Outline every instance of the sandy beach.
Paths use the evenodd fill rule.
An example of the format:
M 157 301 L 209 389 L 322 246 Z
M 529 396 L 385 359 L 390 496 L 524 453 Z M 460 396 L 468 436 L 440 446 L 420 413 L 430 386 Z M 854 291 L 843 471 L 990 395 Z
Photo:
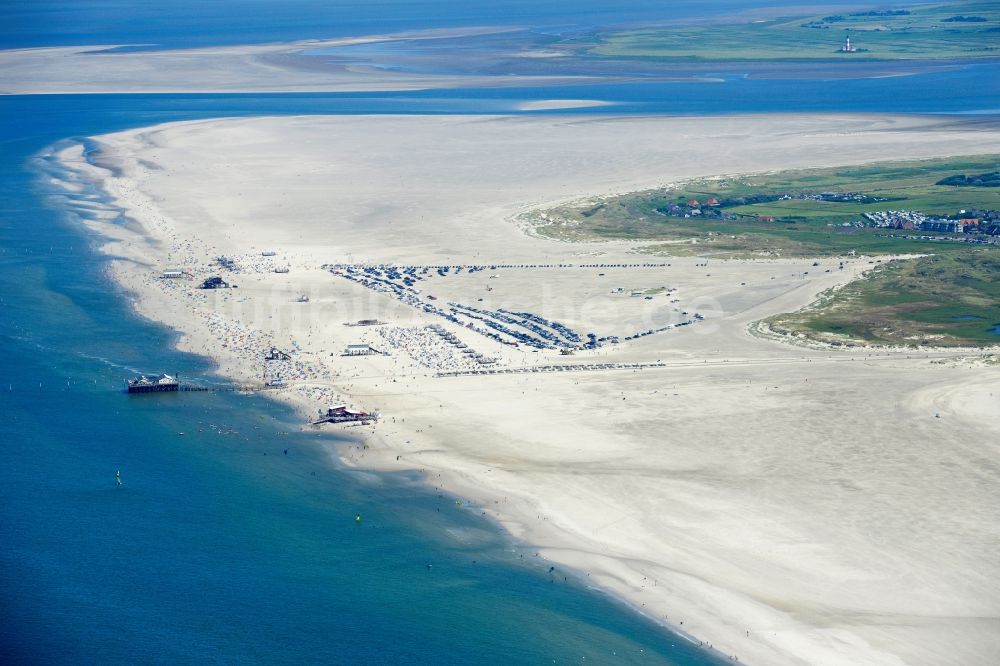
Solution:
M 578 244 L 541 239 L 528 233 L 519 216 L 560 202 L 649 188 L 687 178 L 900 159 L 1000 152 L 1000 130 L 974 121 L 920 117 L 787 115 L 726 118 L 399 116 L 247 118 L 179 123 L 102 136 L 96 164 L 86 162 L 79 144 L 61 149 L 70 200 L 90 181 L 109 196 L 91 222 L 112 262 L 111 275 L 133 296 L 139 313 L 179 330 L 181 348 L 215 358 L 222 374 L 244 384 L 281 378 L 287 386 L 271 394 L 298 407 L 304 425 L 334 403 L 381 414 L 376 425 L 325 428 L 358 436 L 367 446 L 342 447 L 343 463 L 372 469 L 421 469 L 429 484 L 463 497 L 556 567 L 557 577 L 613 593 L 644 614 L 741 662 L 753 664 L 993 665 L 1000 650 L 1000 504 L 996 460 L 1000 438 L 1000 372 L 981 353 L 964 351 L 811 348 L 749 334 L 753 321 L 808 305 L 822 291 L 847 283 L 875 265 L 870 258 L 731 260 L 650 256 L 625 241 Z M 571 354 L 499 343 L 474 316 L 480 310 L 535 314 L 580 333 L 621 340 Z M 388 264 L 415 269 L 413 291 L 388 291 L 364 269 Z M 202 291 L 199 282 L 218 275 L 238 288 Z M 465 312 L 461 325 L 432 311 L 455 303 Z M 347 345 L 367 345 L 379 353 L 344 357 Z M 271 346 L 289 352 L 288 360 L 264 361 Z M 186 272 L 181 280 L 160 277 L 168 268 Z M 217 266 L 220 254 L 233 262 L 236 272 Z

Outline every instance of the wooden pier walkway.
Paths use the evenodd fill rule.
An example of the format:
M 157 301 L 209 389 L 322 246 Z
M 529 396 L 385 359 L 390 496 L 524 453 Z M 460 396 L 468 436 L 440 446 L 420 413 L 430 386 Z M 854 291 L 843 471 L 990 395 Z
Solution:
M 262 386 L 258 385 L 248 386 L 231 385 L 223 386 L 204 386 L 182 385 L 177 389 L 181 392 L 260 392 L 285 388 L 284 386 Z

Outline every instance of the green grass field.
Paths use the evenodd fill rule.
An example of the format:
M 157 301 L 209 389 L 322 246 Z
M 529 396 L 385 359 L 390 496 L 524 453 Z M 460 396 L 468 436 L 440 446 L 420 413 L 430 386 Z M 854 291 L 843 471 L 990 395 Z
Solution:
M 589 53 L 603 56 L 622 57 L 665 58 L 688 60 L 814 60 L 818 59 L 875 60 L 978 58 L 1000 56 L 1000 4 L 993 2 L 957 2 L 953 3 L 903 8 L 893 7 L 874 14 L 858 10 L 818 15 L 802 15 L 751 22 L 653 28 L 599 34 Z M 838 53 L 848 33 L 858 51 L 851 53 Z M 902 9 L 906 14 L 893 14 Z
M 936 185 L 942 178 L 995 171 L 1000 163 L 1000 155 L 874 164 L 861 167 L 803 170 L 692 181 L 672 189 L 656 190 L 564 205 L 535 216 L 536 231 L 543 236 L 574 241 L 621 239 L 649 241 L 643 251 L 654 254 L 749 258 L 765 256 L 817 256 L 930 254 L 934 256 L 882 264 L 868 278 L 849 285 L 815 307 L 770 321 L 775 330 L 797 333 L 839 344 L 847 341 L 895 344 L 982 345 L 1000 344 L 1000 336 L 993 331 L 1000 325 L 1000 246 L 887 237 L 891 234 L 921 233 L 841 226 L 866 212 L 880 210 L 914 210 L 943 216 L 964 209 L 1000 210 L 1000 188 Z M 847 191 L 888 200 L 864 203 L 793 200 L 724 207 L 725 212 L 746 215 L 748 220 L 771 214 L 778 219 L 772 223 L 713 220 L 665 216 L 657 210 L 695 198 L 703 202 L 711 196 L 724 201 L 747 196 Z
M 601 200 L 571 203 L 546 212 L 548 219 L 536 228 L 541 235 L 577 241 L 616 239 L 650 240 L 650 252 L 745 257 L 767 255 L 796 256 L 840 256 L 848 254 L 891 254 L 945 252 L 960 249 L 959 244 L 886 237 L 890 230 L 841 226 L 861 219 L 864 212 L 895 210 L 916 210 L 931 215 L 952 215 L 963 209 L 1000 210 L 1000 188 L 935 185 L 942 178 L 963 174 L 976 174 L 994 170 L 1000 165 L 999 155 L 873 164 L 859 167 L 801 170 L 692 181 L 671 189 L 645 191 Z M 667 216 L 658 211 L 693 198 L 703 202 L 712 197 L 724 200 L 756 195 L 815 194 L 823 192 L 857 192 L 886 200 L 867 203 L 802 200 L 797 199 L 724 207 L 724 212 L 741 216 L 738 222 Z M 755 221 L 761 216 L 774 216 L 775 223 Z
M 781 333 L 800 334 L 834 344 L 858 342 L 898 345 L 973 346 L 1000 346 L 1000 254 L 994 251 L 967 250 L 944 256 L 939 255 L 907 261 L 897 261 L 881 265 L 866 279 L 851 283 L 814 306 L 801 311 L 772 318 L 767 322 L 772 329 Z

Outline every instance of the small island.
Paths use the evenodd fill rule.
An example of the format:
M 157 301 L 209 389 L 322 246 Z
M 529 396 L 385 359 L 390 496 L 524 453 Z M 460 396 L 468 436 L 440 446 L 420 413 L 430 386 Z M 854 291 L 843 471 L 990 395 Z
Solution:
M 851 54 L 865 60 L 897 60 L 994 58 L 1000 56 L 1000 46 L 996 36 L 1000 20 L 1000 6 L 994 3 L 960 2 L 946 5 L 923 5 L 905 9 L 860 11 L 840 14 L 811 16 L 800 14 L 720 23 L 643 28 L 601 33 L 589 45 L 589 54 L 601 56 L 666 59 L 680 61 L 810 61 L 836 59 Z

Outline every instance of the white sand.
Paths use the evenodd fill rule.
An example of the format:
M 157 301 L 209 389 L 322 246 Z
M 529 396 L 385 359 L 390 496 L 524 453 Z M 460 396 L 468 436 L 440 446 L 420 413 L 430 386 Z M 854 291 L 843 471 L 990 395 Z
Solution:
M 519 104 L 517 108 L 523 111 L 550 110 L 582 108 L 589 108 L 607 106 L 613 106 L 613 102 L 601 100 L 575 99 L 554 99 L 550 100 L 541 100 L 526 102 Z
M 105 164 L 121 170 L 120 176 L 81 163 L 79 151 L 65 150 L 62 159 L 102 184 L 137 224 L 131 229 L 95 222 L 117 256 L 114 275 L 136 293 L 138 311 L 183 331 L 182 347 L 218 358 L 222 371 L 241 381 L 260 381 L 267 346 L 302 349 L 281 371 L 293 386 L 277 394 L 310 413 L 337 400 L 382 412 L 382 422 L 364 429 L 370 449 L 344 449 L 347 463 L 383 469 L 417 468 L 435 485 L 469 498 L 551 562 L 743 662 L 761 664 L 994 664 L 1000 651 L 1000 467 L 1000 379 L 997 367 L 951 352 L 826 351 L 806 349 L 749 336 L 749 322 L 806 305 L 823 289 L 843 283 L 871 265 L 862 257 L 846 263 L 778 260 L 756 262 L 669 258 L 670 268 L 593 268 L 500 269 L 425 280 L 422 293 L 477 306 L 529 310 L 599 334 L 623 335 L 671 321 L 677 307 L 706 314 L 699 324 L 568 357 L 513 349 L 449 324 L 462 341 L 512 369 L 542 363 L 663 362 L 666 368 L 435 378 L 434 371 L 466 366 L 421 327 L 446 322 L 319 269 L 323 263 L 642 263 L 629 243 L 569 244 L 528 237 L 511 219 L 522 211 L 574 198 L 644 188 L 685 177 L 928 156 L 1000 152 L 1000 132 L 988 127 L 922 118 L 781 116 L 701 119 L 522 117 L 301 117 L 181 123 L 100 137 Z M 215 272 L 208 260 L 217 253 L 236 257 L 246 270 L 229 278 L 240 288 L 217 292 L 193 290 L 194 282 L 155 279 L 161 268 L 184 266 L 200 279 Z M 364 341 L 393 355 L 349 359 L 330 354 Z M 649 300 L 610 293 L 673 287 Z M 343 326 L 362 317 L 386 320 L 384 329 Z
M 92 45 L 0 50 L 0 94 L 122 93 L 181 92 L 254 92 L 412 90 L 450 87 L 510 87 L 592 81 L 591 77 L 563 76 L 476 76 L 419 74 L 339 62 L 309 52 L 327 48 L 390 41 L 412 41 L 508 32 L 517 28 L 492 27 L 416 31 L 374 36 L 186 49 L 136 50 L 113 50 L 124 45 Z

